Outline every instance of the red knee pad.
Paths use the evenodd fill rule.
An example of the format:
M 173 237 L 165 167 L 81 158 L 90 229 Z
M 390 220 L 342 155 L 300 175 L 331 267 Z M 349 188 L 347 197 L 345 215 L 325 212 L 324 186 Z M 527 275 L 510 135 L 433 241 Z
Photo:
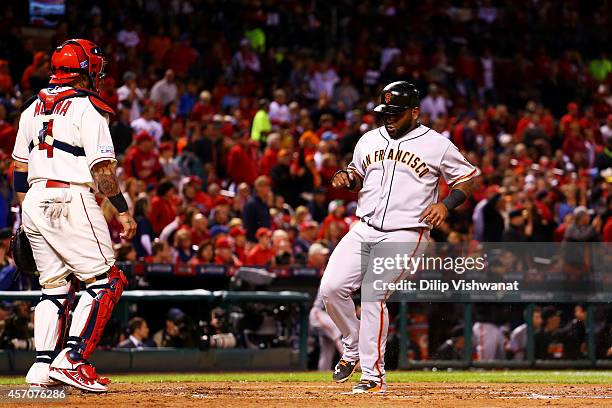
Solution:
M 114 264 L 110 269 L 108 273 L 109 287 L 109 293 L 116 304 L 122 294 L 124 289 L 127 287 L 128 283 L 127 279 L 123 272 Z
M 82 337 L 85 344 L 85 349 L 82 354 L 83 359 L 87 360 L 94 350 L 101 339 L 104 328 L 110 319 L 112 312 L 125 288 L 127 287 L 127 280 L 123 272 L 113 264 L 108 273 L 108 282 L 107 287 L 100 290 L 94 299 L 90 316 L 90 320 L 86 325 Z

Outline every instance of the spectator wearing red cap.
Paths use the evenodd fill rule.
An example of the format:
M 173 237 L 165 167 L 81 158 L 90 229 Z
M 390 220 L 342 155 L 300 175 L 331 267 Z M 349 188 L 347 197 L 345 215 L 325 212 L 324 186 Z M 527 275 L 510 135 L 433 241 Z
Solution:
M 308 251 L 310 247 L 316 238 L 318 226 L 318 222 L 310 220 L 306 220 L 301 223 L 299 227 L 299 234 L 295 241 L 293 245 L 293 252 L 297 263 L 306 263 L 308 255 Z
M 246 240 L 246 230 L 238 225 L 230 228 L 229 234 L 234 244 L 234 249 L 237 256 L 241 263 L 245 264 L 247 259 L 246 250 L 247 241 Z
M 135 137 L 136 145 L 129 149 L 124 162 L 124 169 L 126 176 L 138 178 L 147 184 L 156 184 L 162 176 L 162 168 L 160 164 L 159 157 L 155 150 L 155 140 L 145 131 L 139 131 Z
M 247 254 L 246 263 L 248 265 L 254 265 L 269 266 L 273 261 L 276 252 L 272 248 L 272 233 L 269 228 L 261 227 L 256 232 L 255 236 L 258 242 Z
M 176 189 L 171 182 L 162 182 L 157 188 L 155 197 L 153 197 L 151 204 L 151 209 L 149 217 L 153 226 L 153 229 L 158 236 L 165 226 L 173 222 L 176 217 L 178 212 L 176 202 Z
M 232 253 L 232 247 L 230 242 L 227 237 L 222 237 L 217 240 L 215 244 L 215 256 L 214 263 L 218 265 L 222 265 L 234 267 L 236 268 L 242 266 L 242 264 L 238 258 Z

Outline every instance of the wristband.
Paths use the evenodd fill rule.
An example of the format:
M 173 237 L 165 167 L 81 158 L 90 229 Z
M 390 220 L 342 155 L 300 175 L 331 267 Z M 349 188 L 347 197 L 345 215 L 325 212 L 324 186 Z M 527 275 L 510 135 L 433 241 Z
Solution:
M 16 171 L 14 171 L 13 176 L 13 187 L 15 192 L 20 193 L 26 193 L 29 189 L 29 185 L 27 180 L 28 176 L 28 172 Z
M 467 198 L 465 193 L 459 189 L 453 189 L 448 195 L 442 202 L 446 207 L 449 211 L 463 204 Z
M 122 193 L 120 193 L 116 195 L 111 197 L 108 197 L 109 200 L 118 211 L 120 213 L 122 213 L 128 211 L 128 206 L 126 201 L 125 198 Z

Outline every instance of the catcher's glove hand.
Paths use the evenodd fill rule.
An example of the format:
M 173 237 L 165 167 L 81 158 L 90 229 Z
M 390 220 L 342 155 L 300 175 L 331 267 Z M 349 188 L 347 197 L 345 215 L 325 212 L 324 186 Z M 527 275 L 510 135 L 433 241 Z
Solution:
M 23 227 L 20 227 L 13 237 L 11 238 L 10 247 L 13 259 L 19 272 L 30 275 L 35 274 L 37 270 L 37 267 L 33 255 L 31 246 Z

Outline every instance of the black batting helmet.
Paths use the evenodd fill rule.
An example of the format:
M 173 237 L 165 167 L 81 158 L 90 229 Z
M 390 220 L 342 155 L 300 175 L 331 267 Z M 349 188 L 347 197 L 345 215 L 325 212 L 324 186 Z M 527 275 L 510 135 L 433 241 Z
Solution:
M 381 91 L 380 98 L 380 104 L 373 108 L 375 112 L 390 114 L 399 114 L 411 108 L 419 106 L 420 97 L 419 96 L 419 92 L 413 84 L 405 81 L 398 81 L 389 84 Z

